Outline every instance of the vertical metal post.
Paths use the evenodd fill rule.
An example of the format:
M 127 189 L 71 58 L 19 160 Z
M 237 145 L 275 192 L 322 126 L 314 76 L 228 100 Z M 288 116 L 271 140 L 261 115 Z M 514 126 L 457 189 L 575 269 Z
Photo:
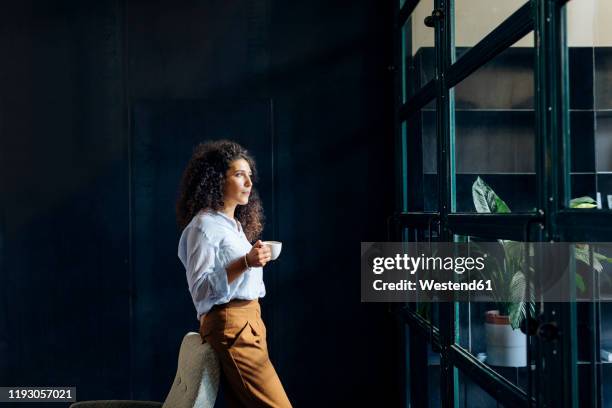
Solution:
M 569 166 L 564 149 L 567 150 L 568 116 L 568 96 L 567 79 L 562 76 L 567 73 L 565 25 L 565 9 L 559 0 L 534 0 L 535 8 L 536 74 L 536 118 L 537 122 L 536 143 L 536 164 L 538 195 L 538 208 L 543 213 L 545 222 L 544 240 L 558 240 L 556 216 L 568 194 L 566 176 L 561 173 Z M 575 303 L 547 303 L 544 308 L 544 321 L 556 322 L 560 328 L 560 339 L 542 344 L 538 372 L 550 380 L 541 383 L 543 387 L 539 390 L 543 406 L 560 407 L 578 407 L 577 393 L 576 312 Z M 571 273 L 570 288 L 576 286 Z
M 404 39 L 399 19 L 400 2 L 396 1 L 393 10 L 393 31 L 394 35 L 393 42 L 393 64 L 388 68 L 393 75 L 394 93 L 394 115 L 395 155 L 396 193 L 396 202 L 395 206 L 396 210 L 403 211 L 407 211 L 407 189 L 406 154 L 406 136 L 399 118 L 399 111 L 404 99 L 404 54 L 405 50 Z
M 446 73 L 452 62 L 452 42 L 453 4 L 451 0 L 435 0 L 435 9 L 441 11 L 443 18 L 437 20 L 435 25 L 436 29 L 435 34 L 437 94 L 436 106 L 437 136 L 438 150 L 437 163 L 439 198 L 438 207 L 441 219 L 441 226 L 440 237 L 441 241 L 451 242 L 453 237 L 448 228 L 448 214 L 455 210 L 454 139 L 451 126 L 451 114 L 452 108 L 451 93 L 448 88 L 447 83 Z M 455 302 L 448 301 L 439 304 L 441 355 L 440 376 L 441 406 L 450 408 L 456 406 L 456 371 L 450 356 L 450 350 L 455 340 L 456 312 Z
M 405 46 L 401 24 L 399 20 L 400 1 L 395 1 L 393 8 L 393 62 L 389 69 L 393 76 L 394 96 L 394 116 L 395 156 L 396 194 L 395 211 L 406 211 L 408 203 L 407 196 L 406 144 L 406 137 L 403 126 L 399 119 L 399 111 L 404 99 L 404 84 L 405 80 L 404 59 Z M 411 394 L 410 390 L 411 368 L 412 359 L 408 350 L 412 343 L 409 336 L 412 336 L 412 329 L 406 334 L 406 324 L 402 315 L 398 313 L 397 324 L 397 329 L 399 333 L 398 351 L 402 362 L 399 366 L 398 385 L 399 400 L 403 408 L 411 407 Z M 403 229 L 400 229 L 396 219 L 391 219 L 393 225 L 388 229 L 392 231 L 392 241 L 403 240 Z

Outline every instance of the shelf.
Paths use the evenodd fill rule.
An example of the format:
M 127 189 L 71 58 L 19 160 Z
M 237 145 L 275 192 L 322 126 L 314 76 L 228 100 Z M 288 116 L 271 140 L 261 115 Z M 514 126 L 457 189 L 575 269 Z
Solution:
M 590 365 L 593 363 L 589 361 L 577 361 L 577 364 L 580 365 Z M 612 364 L 612 362 L 600 361 L 594 363 L 597 365 L 603 365 Z

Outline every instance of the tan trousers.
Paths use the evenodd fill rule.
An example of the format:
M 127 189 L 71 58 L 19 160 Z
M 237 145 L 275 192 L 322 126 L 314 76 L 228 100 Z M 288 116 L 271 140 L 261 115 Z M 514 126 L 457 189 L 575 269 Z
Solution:
M 217 305 L 201 319 L 200 332 L 203 343 L 208 342 L 218 355 L 226 382 L 229 386 L 225 396 L 228 407 L 292 407 L 278 376 L 269 358 L 266 340 L 266 328 L 261 318 L 261 310 L 258 300 L 234 300 L 226 304 Z

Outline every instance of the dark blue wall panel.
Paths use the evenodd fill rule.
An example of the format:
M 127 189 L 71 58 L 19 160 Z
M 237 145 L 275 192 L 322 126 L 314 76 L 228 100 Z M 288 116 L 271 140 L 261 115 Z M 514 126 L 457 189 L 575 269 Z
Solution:
M 267 296 L 262 300 L 271 357 L 295 406 L 392 406 L 396 374 L 391 318 L 384 305 L 360 304 L 357 247 L 361 240 L 385 240 L 385 218 L 393 211 L 392 90 L 390 5 L 377 2 L 242 0 L 237 2 L 145 1 L 108 0 L 96 2 L 30 0 L 6 4 L 0 17 L 0 48 L 5 56 L 0 71 L 0 293 L 0 385 L 77 385 L 79 399 L 164 399 L 174 374 L 179 342 L 185 333 L 198 328 L 176 247 L 179 234 L 173 212 L 180 175 L 196 143 L 207 138 L 232 138 L 246 145 L 256 156 L 262 174 L 260 188 L 268 220 L 264 237 L 284 241 L 283 256 L 266 271 Z
M 77 385 L 79 395 L 118 397 L 129 395 L 129 344 L 130 306 L 128 256 L 129 237 L 127 140 L 123 124 L 125 116 L 121 11 L 118 3 L 110 1 L 85 4 L 76 1 L 48 2 L 25 1 L 4 4 L 1 19 L 0 49 L 5 56 L 0 72 L 1 89 L 0 120 L 1 251 L 0 256 L 0 384 L 7 386 L 29 385 L 52 386 Z

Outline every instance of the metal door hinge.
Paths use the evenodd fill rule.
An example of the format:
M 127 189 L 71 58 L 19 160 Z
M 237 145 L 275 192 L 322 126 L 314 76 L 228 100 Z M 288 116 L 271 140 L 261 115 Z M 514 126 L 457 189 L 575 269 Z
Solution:
M 433 27 L 435 26 L 435 22 L 438 21 L 442 20 L 444 18 L 444 14 L 442 10 L 443 9 L 437 9 L 433 10 L 431 15 L 426 17 L 424 20 L 424 24 L 428 27 Z

